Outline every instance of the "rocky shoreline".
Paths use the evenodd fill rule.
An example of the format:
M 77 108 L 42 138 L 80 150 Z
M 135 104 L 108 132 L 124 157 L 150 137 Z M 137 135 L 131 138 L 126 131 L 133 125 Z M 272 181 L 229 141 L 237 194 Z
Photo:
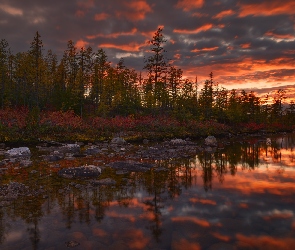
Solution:
M 31 170 L 30 168 L 41 161 L 46 163 L 51 172 L 54 170 L 59 178 L 68 179 L 72 179 L 71 186 L 78 188 L 91 188 L 100 185 L 116 185 L 116 180 L 108 176 L 101 177 L 107 167 L 114 170 L 116 175 L 123 175 L 131 172 L 166 171 L 161 165 L 156 163 L 164 160 L 186 158 L 191 158 L 202 151 L 210 154 L 222 149 L 231 143 L 230 139 L 217 140 L 214 136 L 209 136 L 200 141 L 193 141 L 189 139 L 178 139 L 166 140 L 162 142 L 151 142 L 146 139 L 141 143 L 133 144 L 126 142 L 122 137 L 116 137 L 109 141 L 85 144 L 81 142 L 72 143 L 70 144 L 51 141 L 42 141 L 32 148 L 27 147 L 9 148 L 3 142 L 0 146 L 0 176 L 4 174 L 12 168 L 14 171 L 27 169 L 30 175 L 38 175 L 38 170 Z M 0 206 L 8 205 L 14 200 L 21 196 L 38 197 L 48 198 L 42 186 L 37 186 L 33 189 L 23 184 L 14 181 L 7 184 L 2 184 L 0 179 Z M 81 158 L 92 159 L 92 164 L 83 164 L 76 166 L 61 167 L 60 162 L 66 160 L 70 162 Z M 87 180 L 85 184 L 79 184 L 75 180 Z M 60 194 L 65 193 L 68 186 L 62 190 L 58 190 Z M 267 138 L 262 137 L 260 141 L 266 141 Z M 35 153 L 38 155 L 36 159 Z

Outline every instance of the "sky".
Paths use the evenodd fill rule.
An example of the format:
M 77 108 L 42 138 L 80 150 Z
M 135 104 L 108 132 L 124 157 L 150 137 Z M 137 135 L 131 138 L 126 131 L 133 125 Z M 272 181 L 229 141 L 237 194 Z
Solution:
M 215 82 L 229 89 L 235 88 L 255 91 L 259 94 L 274 91 L 280 88 L 284 88 L 290 97 L 295 87 L 295 0 L 141 0 L 52 0 L 48 1 L 40 0 L 0 0 L 0 39 L 6 39 L 14 53 L 27 51 L 37 31 L 41 34 L 45 52 L 49 48 L 61 58 L 69 40 L 73 40 L 77 47 L 90 46 L 96 51 L 101 48 L 106 51 L 109 61 L 115 64 L 123 57 L 127 67 L 143 72 L 144 56 L 148 56 L 150 47 L 149 43 L 158 27 L 163 27 L 163 34 L 167 40 L 165 44 L 166 56 L 176 66 L 182 69 L 185 77 L 193 79 L 197 76 L 200 83 L 209 78 L 209 73 L 213 72 Z

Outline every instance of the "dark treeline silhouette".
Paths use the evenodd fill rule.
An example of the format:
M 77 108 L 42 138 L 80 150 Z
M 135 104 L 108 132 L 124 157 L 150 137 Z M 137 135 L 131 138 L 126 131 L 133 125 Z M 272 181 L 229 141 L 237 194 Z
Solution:
M 250 122 L 261 123 L 274 123 L 278 122 L 289 125 L 295 124 L 295 103 L 291 101 L 284 109 L 283 103 L 286 98 L 286 91 L 282 89 L 277 90 L 272 96 L 268 95 L 262 98 L 257 96 L 253 91 L 247 92 L 243 90 L 227 90 L 214 81 L 213 73 L 209 73 L 209 79 L 204 82 L 203 86 L 198 89 L 197 76 L 195 81 L 184 79 L 182 69 L 173 66 L 166 57 L 164 47 L 166 41 L 162 33 L 162 28 L 158 28 L 150 42 L 150 56 L 144 59 L 145 63 L 144 69 L 147 75 L 144 79 L 140 73 L 125 66 L 123 58 L 114 66 L 109 62 L 106 53 L 103 49 L 94 50 L 90 47 L 77 49 L 72 40 L 68 41 L 67 46 L 60 61 L 51 50 L 45 53 L 40 35 L 37 31 L 28 51 L 19 53 L 13 54 L 6 40 L 2 39 L 0 43 L 0 105 L 1 109 L 8 108 L 26 107 L 32 110 L 43 110 L 58 111 L 74 110 L 76 114 L 82 117 L 89 116 L 95 116 L 112 117 L 118 115 L 125 116 L 135 114 L 145 115 L 150 114 L 155 115 L 160 114 L 171 115 L 182 121 L 189 119 L 201 120 L 213 120 L 230 125 Z

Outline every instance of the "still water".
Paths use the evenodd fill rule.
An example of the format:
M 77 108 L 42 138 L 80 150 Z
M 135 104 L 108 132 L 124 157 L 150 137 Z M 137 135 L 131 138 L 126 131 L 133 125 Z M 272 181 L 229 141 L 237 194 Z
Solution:
M 1 182 L 16 181 L 43 187 L 46 193 L 37 198 L 23 196 L 14 201 L 2 203 L 0 207 L 0 249 L 97 249 L 206 249 L 210 250 L 223 249 L 295 249 L 295 134 L 260 137 L 250 137 L 228 144 L 214 152 L 202 152 L 191 158 L 163 160 L 156 161 L 165 171 L 150 171 L 143 173 L 134 172 L 117 175 L 109 169 L 105 170 L 107 176 L 116 179 L 116 185 L 91 187 L 83 181 L 63 180 L 55 176 L 53 171 L 50 175 L 41 167 L 47 168 L 43 162 L 39 163 L 37 178 L 30 172 L 30 167 L 17 175 L 11 171 L 2 175 Z

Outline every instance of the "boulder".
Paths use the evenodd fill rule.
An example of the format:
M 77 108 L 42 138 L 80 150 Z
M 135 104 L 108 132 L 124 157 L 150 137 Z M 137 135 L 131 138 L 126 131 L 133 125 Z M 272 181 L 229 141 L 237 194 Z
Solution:
M 217 141 L 215 137 L 213 136 L 208 136 L 205 140 L 205 145 L 208 146 L 213 147 L 217 147 Z
M 119 137 L 116 137 L 112 139 L 111 142 L 113 144 L 126 144 L 126 142 L 123 138 Z
M 60 151 L 61 151 L 65 153 L 75 153 L 80 152 L 80 146 L 77 144 L 67 144 L 63 145 L 60 149 Z
M 117 170 L 123 170 L 131 172 L 145 172 L 149 170 L 154 167 L 154 164 L 147 163 L 143 163 L 130 161 L 117 161 L 119 162 L 114 162 L 110 164 L 110 168 L 111 167 Z
M 101 173 L 101 168 L 97 167 L 99 166 L 91 165 L 84 165 L 84 166 L 68 168 L 62 169 L 58 171 L 58 176 L 71 179 L 72 178 L 91 178 L 98 177 Z
M 17 148 L 13 148 L 7 151 L 6 152 L 5 154 L 9 157 L 27 157 L 31 155 L 30 149 L 27 147 L 21 147 Z
M 88 147 L 85 151 L 85 153 L 88 155 L 94 155 L 100 153 L 101 151 L 98 147 L 94 146 L 92 146 Z
M 171 144 L 176 145 L 181 145 L 186 144 L 186 141 L 182 139 L 172 139 L 170 142 Z

